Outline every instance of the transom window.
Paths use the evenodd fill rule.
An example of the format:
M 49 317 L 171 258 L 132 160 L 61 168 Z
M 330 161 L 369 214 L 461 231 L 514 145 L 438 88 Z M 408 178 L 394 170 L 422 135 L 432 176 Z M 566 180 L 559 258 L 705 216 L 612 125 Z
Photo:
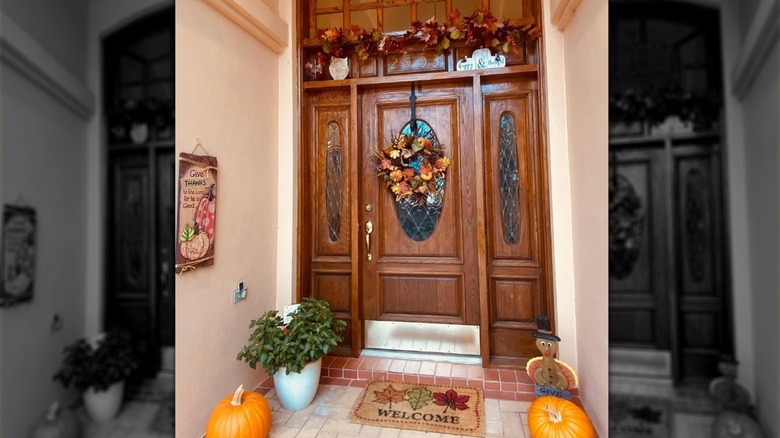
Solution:
M 425 21 L 434 16 L 439 23 L 444 23 L 453 11 L 458 10 L 462 16 L 469 15 L 479 8 L 488 8 L 500 21 L 509 18 L 513 24 L 529 21 L 535 14 L 529 10 L 524 10 L 523 1 L 513 0 L 307 0 L 303 1 L 308 4 L 309 38 L 315 38 L 318 29 L 337 27 L 348 29 L 353 23 L 367 30 L 376 29 L 385 33 L 406 31 L 414 20 Z

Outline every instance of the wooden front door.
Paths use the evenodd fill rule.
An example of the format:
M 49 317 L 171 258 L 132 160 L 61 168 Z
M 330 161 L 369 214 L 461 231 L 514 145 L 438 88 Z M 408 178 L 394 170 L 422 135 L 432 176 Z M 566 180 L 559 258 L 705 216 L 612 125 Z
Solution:
M 731 322 L 727 238 L 724 217 L 720 136 L 714 133 L 695 133 L 690 135 L 616 140 L 611 140 L 609 223 L 609 268 L 610 345 L 617 348 L 662 351 L 671 356 L 670 378 L 683 382 L 706 382 L 719 375 L 718 362 L 733 355 L 733 339 Z
M 417 94 L 416 111 L 418 134 L 430 129 L 453 164 L 447 169 L 444 191 L 444 201 L 439 208 L 399 204 L 377 176 L 377 164 L 372 151 L 382 148 L 411 121 L 410 89 L 369 89 L 362 95 L 360 153 L 360 184 L 359 200 L 360 227 L 366 243 L 361 246 L 362 280 L 361 294 L 365 320 L 375 320 L 479 325 L 480 315 L 477 251 L 477 215 L 475 173 L 475 151 L 472 88 L 465 85 L 427 85 Z
M 174 179 L 173 147 L 161 147 L 151 151 L 144 147 L 142 151 L 110 151 L 109 156 L 109 188 L 108 199 L 110 203 L 107 227 L 107 251 L 108 257 L 104 329 L 119 328 L 129 331 L 144 350 L 143 365 L 144 374 L 152 376 L 160 369 L 160 347 L 172 347 L 174 342 L 174 304 L 173 271 L 174 241 L 172 223 L 174 197 L 172 187 Z

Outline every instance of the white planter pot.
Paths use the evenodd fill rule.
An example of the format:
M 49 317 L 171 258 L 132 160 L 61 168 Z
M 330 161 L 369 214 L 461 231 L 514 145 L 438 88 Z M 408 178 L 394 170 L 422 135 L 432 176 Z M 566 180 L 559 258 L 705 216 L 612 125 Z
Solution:
M 121 381 L 113 384 L 104 391 L 96 391 L 91 387 L 83 393 L 83 398 L 86 410 L 90 417 L 95 421 L 99 423 L 104 423 L 113 419 L 118 413 L 122 403 L 125 382 Z
M 281 367 L 273 377 L 275 390 L 284 408 L 293 411 L 301 410 L 307 407 L 315 397 L 319 382 L 321 373 L 322 357 L 316 361 L 308 363 L 301 371 L 301 373 L 294 373 L 286 374 L 286 368 Z

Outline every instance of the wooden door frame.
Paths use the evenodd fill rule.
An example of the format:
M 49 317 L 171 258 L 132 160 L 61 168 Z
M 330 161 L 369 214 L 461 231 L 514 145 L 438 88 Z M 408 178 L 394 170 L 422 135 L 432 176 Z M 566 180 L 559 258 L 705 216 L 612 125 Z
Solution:
M 535 180 L 539 185 L 539 202 L 540 224 L 543 229 L 540 241 L 540 259 L 543 282 L 541 286 L 544 296 L 543 308 L 555 328 L 554 280 L 552 276 L 552 242 L 551 235 L 547 138 L 544 109 L 545 103 L 542 75 L 534 71 L 521 71 L 496 72 L 491 75 L 475 74 L 466 80 L 472 81 L 473 102 L 476 150 L 474 159 L 478 163 L 485 163 L 485 136 L 483 98 L 483 76 L 507 79 L 520 78 L 527 74 L 533 74 L 538 88 L 536 115 L 537 128 L 535 137 L 539 166 Z M 377 87 L 376 83 L 368 81 L 362 85 L 353 81 L 348 88 L 340 87 L 343 93 L 349 93 L 349 139 L 347 149 L 349 156 L 344 162 L 349 184 L 358 193 L 351 193 L 347 199 L 351 219 L 348 225 L 350 240 L 350 299 L 352 344 L 348 351 L 341 351 L 352 356 L 358 356 L 363 347 L 364 321 L 359 293 L 361 283 L 360 270 L 362 261 L 360 245 L 362 236 L 359 205 L 361 195 L 357 170 L 360 148 L 359 124 L 363 122 L 360 113 L 360 98 L 362 87 Z M 303 143 L 309 140 L 309 134 L 304 134 L 299 145 L 299 172 L 298 251 L 297 268 L 298 300 L 310 293 L 309 289 L 312 284 L 309 268 L 312 241 L 312 232 L 306 212 L 313 201 L 309 187 L 312 183 L 312 172 L 307 161 L 311 145 Z M 484 207 L 479 209 L 477 216 L 478 283 L 480 307 L 480 339 L 483 365 L 514 367 L 523 364 L 505 363 L 491 363 L 489 346 L 490 334 L 489 280 L 487 273 L 487 211 Z M 486 170 L 484 165 L 475 165 L 475 174 L 477 189 L 476 204 L 486 206 Z M 414 82 L 427 82 L 420 75 L 394 81 L 394 85 L 408 85 Z M 307 114 L 301 114 L 301 122 L 312 123 Z M 441 82 L 441 77 L 434 77 L 432 81 Z M 455 81 L 463 81 L 464 77 L 458 76 Z M 308 133 L 308 126 L 300 126 Z
M 540 166 L 538 170 L 540 225 L 542 234 L 540 253 L 541 273 L 543 280 L 544 307 L 554 332 L 558 329 L 555 301 L 555 280 L 553 270 L 549 145 L 548 140 L 547 89 L 546 70 L 543 60 L 545 45 L 543 36 L 526 47 L 526 60 L 523 64 L 492 71 L 452 72 L 446 76 L 440 73 L 425 73 L 387 78 L 360 78 L 334 82 L 306 83 L 300 71 L 303 67 L 305 53 L 312 43 L 303 33 L 309 30 L 309 23 L 303 23 L 303 0 L 297 0 L 296 7 L 294 48 L 296 72 L 295 100 L 293 104 L 294 124 L 295 144 L 298 159 L 297 170 L 296 256 L 293 300 L 300 301 L 303 297 L 311 295 L 311 276 L 309 270 L 312 236 L 306 212 L 312 201 L 309 189 L 312 177 L 306 158 L 308 154 L 306 115 L 304 108 L 308 92 L 335 87 L 349 90 L 349 139 L 359 139 L 360 89 L 365 86 L 379 86 L 383 83 L 408 86 L 413 82 L 445 82 L 451 80 L 468 80 L 472 81 L 474 133 L 476 143 L 475 160 L 479 163 L 485 163 L 485 136 L 482 86 L 484 77 L 501 77 L 509 79 L 534 74 L 538 88 L 537 120 L 538 136 L 536 137 Z M 514 368 L 522 367 L 526 364 L 491 363 L 489 346 L 490 336 L 489 282 L 487 268 L 487 226 L 484 164 L 474 167 L 477 187 L 477 204 L 483 206 L 477 214 L 477 253 L 480 312 L 480 333 L 481 355 L 483 366 Z M 365 325 L 358 291 L 363 280 L 359 277 L 360 263 L 361 223 L 354 219 L 359 217 L 359 196 L 350 196 L 349 201 L 350 222 L 348 226 L 350 239 L 350 300 L 352 345 L 347 351 L 343 349 L 337 353 L 358 357 L 362 351 Z M 357 141 L 349 141 L 350 162 L 347 167 L 349 185 L 361 191 L 355 165 L 359 149 Z M 538 22 L 541 22 L 542 7 L 540 2 Z M 450 59 L 450 71 L 454 69 Z

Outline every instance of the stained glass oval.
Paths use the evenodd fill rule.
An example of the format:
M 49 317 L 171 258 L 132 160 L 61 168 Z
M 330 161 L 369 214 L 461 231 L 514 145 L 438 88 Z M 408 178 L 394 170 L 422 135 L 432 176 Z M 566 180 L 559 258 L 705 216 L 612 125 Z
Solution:
M 444 202 L 444 188 L 446 180 L 442 179 L 438 182 L 436 195 L 429 195 L 425 203 L 420 204 L 413 202 L 407 198 L 395 202 L 397 216 L 402 229 L 411 240 L 418 242 L 427 240 L 434 232 L 440 220 Z M 418 119 L 413 122 L 409 121 L 401 130 L 400 134 L 417 137 L 423 137 L 432 141 L 434 148 L 440 148 L 441 146 L 431 126 L 425 121 Z

